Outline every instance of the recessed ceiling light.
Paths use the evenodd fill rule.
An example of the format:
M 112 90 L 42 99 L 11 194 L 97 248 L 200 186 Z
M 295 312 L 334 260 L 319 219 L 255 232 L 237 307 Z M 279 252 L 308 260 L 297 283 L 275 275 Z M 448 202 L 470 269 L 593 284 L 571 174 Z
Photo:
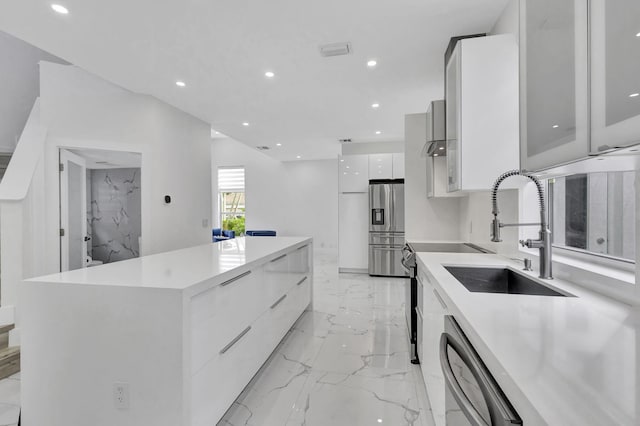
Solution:
M 272 78 L 276 75 L 271 71 L 267 71 L 266 73 L 265 71 L 265 76 L 268 78 Z
M 439 150 L 443 150 L 446 148 L 444 147 L 439 147 Z
M 277 144 L 275 145 L 279 147 L 283 145 L 281 143 L 277 143 Z
M 347 169 L 349 169 L 351 167 L 347 165 L 346 168 Z
M 559 127 L 559 125 L 558 124 L 554 124 L 552 127 L 553 129 L 554 127 L 554 129 Z
M 630 97 L 636 97 L 640 95 L 640 93 L 633 93 L 628 96 Z
M 640 37 L 640 33 L 639 31 L 636 35 L 636 37 Z
M 246 127 L 247 126 L 249 126 L 249 123 L 247 122 L 243 122 L 242 125 Z
M 376 131 L 375 133 L 376 135 L 380 135 L 381 133 L 381 131 Z
M 299 155 L 297 155 L 296 158 L 299 159 L 302 157 Z
M 367 66 L 371 68 L 375 67 L 377 65 L 377 61 L 375 60 L 370 60 L 367 62 Z
M 439 156 L 440 155 L 436 153 L 432 155 L 434 156 L 435 157 Z
M 378 108 L 380 105 L 378 103 L 374 103 L 370 106 L 373 108 Z
M 65 7 L 61 5 L 57 4 L 52 4 L 51 7 L 54 11 L 60 14 L 65 14 L 65 15 L 69 13 L 69 10 Z
M 377 419 L 378 423 L 382 423 L 382 419 Z
M 344 162 L 344 159 L 341 159 L 340 162 Z
M 347 172 L 343 172 L 344 175 L 347 175 Z
M 187 84 L 183 81 L 176 81 L 176 83 L 175 84 L 180 87 L 185 87 L 186 85 Z

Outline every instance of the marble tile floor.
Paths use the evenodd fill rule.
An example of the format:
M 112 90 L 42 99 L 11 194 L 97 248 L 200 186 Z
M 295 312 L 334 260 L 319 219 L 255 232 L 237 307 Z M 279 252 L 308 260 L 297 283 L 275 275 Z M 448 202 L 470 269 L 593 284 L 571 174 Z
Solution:
M 381 278 L 354 274 L 337 274 L 336 257 L 316 255 L 314 266 L 314 309 L 304 313 L 251 383 L 243 392 L 218 424 L 222 426 L 321 426 L 400 425 L 433 426 L 429 404 L 419 367 L 410 363 L 408 341 L 404 315 L 404 284 L 402 279 Z M 20 372 L 0 382 L 0 426 L 17 426 L 20 407 Z
M 419 367 L 409 362 L 409 348 L 404 313 L 404 281 L 400 279 L 372 277 L 354 274 L 338 274 L 335 258 L 316 254 L 314 265 L 314 303 L 312 311 L 305 312 L 257 375 L 235 402 L 218 425 L 223 426 L 324 426 L 404 425 L 429 426 L 433 424 L 428 400 Z

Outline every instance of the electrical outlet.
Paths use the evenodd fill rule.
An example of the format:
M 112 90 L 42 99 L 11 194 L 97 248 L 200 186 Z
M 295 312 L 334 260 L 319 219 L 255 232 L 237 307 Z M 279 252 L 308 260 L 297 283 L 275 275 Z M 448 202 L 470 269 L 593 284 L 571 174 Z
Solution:
M 113 392 L 114 404 L 116 408 L 121 410 L 125 410 L 129 409 L 130 403 L 130 394 L 129 383 L 124 383 L 114 383 Z

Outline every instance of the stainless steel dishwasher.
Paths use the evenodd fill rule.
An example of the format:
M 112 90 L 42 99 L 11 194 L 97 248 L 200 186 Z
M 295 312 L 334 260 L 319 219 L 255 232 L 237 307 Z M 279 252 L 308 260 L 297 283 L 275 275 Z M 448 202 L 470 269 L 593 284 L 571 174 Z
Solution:
M 522 420 L 504 394 L 455 320 L 453 316 L 445 316 L 445 332 L 441 335 L 440 346 L 440 363 L 445 377 L 446 426 L 494 426 L 523 425 Z

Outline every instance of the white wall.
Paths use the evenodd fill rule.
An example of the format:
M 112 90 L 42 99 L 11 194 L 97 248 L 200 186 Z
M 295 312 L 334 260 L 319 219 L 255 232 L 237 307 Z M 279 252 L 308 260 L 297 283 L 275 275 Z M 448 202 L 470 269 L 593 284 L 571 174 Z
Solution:
M 230 138 L 216 139 L 211 142 L 213 192 L 217 194 L 217 167 L 240 166 L 245 167 L 246 225 L 246 229 L 267 229 L 276 230 L 278 235 L 287 236 L 311 236 L 314 240 L 314 251 L 337 251 L 338 235 L 338 169 L 337 160 L 281 162 Z M 219 225 L 217 198 L 213 199 L 213 221 Z
M 42 259 L 46 273 L 57 271 L 59 266 L 58 152 L 59 147 L 85 148 L 140 152 L 142 156 L 142 254 L 151 254 L 210 242 L 211 193 L 210 178 L 211 168 L 209 152 L 210 125 L 148 96 L 134 94 L 73 66 L 41 63 L 41 95 L 42 119 L 48 129 L 44 160 L 45 187 L 43 205 L 35 211 L 35 219 L 44 222 L 46 259 Z M 171 205 L 164 204 L 164 194 L 172 196 Z
M 405 148 L 405 145 L 403 141 L 384 141 L 380 142 L 370 142 L 348 143 L 342 143 L 342 155 L 374 154 L 385 153 L 397 153 L 404 152 Z
M 39 93 L 39 61 L 44 60 L 54 62 L 65 62 L 45 52 L 4 32 L 0 31 L 0 54 L 3 59 L 0 63 L 0 100 L 0 152 L 13 152 L 18 139 L 24 127 L 28 116 Z
M 498 243 L 491 242 L 490 227 L 493 219 L 491 197 L 490 192 L 476 192 L 468 195 L 468 197 L 461 198 L 460 211 L 460 240 L 470 242 L 489 249 L 495 252 L 511 256 L 522 256 L 518 254 L 518 243 L 519 227 L 506 227 L 501 229 L 501 236 L 502 242 Z M 504 223 L 519 223 L 518 212 L 518 199 L 519 195 L 517 188 L 507 190 L 500 190 L 498 194 L 499 220 Z M 538 227 L 534 227 L 537 236 Z
M 407 241 L 452 240 L 459 240 L 460 200 L 456 198 L 427 198 L 426 179 L 426 158 L 421 154 L 426 140 L 426 113 L 405 115 L 405 233 Z
M 510 0 L 494 25 L 490 32 L 491 35 L 506 34 L 513 34 L 517 42 L 519 39 L 519 0 Z

